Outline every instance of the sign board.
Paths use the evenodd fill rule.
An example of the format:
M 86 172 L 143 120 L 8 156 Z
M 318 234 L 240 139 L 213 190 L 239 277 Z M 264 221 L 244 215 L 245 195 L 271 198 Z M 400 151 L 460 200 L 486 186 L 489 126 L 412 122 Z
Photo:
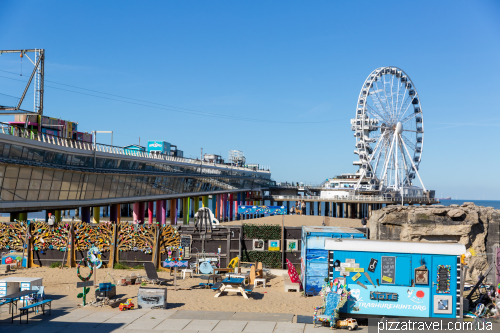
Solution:
M 285 215 L 287 214 L 287 210 L 286 206 L 249 206 L 245 206 L 241 205 L 239 206 L 238 207 L 238 214 L 262 214 L 281 215 Z
M 372 272 L 376 272 L 375 271 L 378 261 L 377 259 L 371 258 L 370 263 L 368 269 L 368 271 L 374 273 Z
M 170 143 L 163 141 L 148 141 L 147 150 L 147 152 L 161 152 L 159 153 L 170 155 Z
M 437 293 L 450 293 L 450 277 L 451 269 L 450 265 L 438 265 L 437 284 Z
M 430 317 L 430 296 L 431 292 L 430 288 L 398 286 L 386 286 L 382 285 L 375 288 L 371 285 L 367 285 L 367 289 L 361 288 L 356 284 L 348 284 L 347 286 L 351 292 L 351 296 L 348 301 L 345 308 L 345 312 L 353 314 L 387 315 L 389 312 L 391 316 L 414 317 Z
M 186 247 L 190 247 L 191 245 L 191 237 L 189 236 L 181 236 L 180 245 L 182 248 Z
M 77 288 L 89 287 L 94 285 L 94 281 L 87 281 L 83 282 L 77 282 Z
M 394 256 L 382 256 L 381 259 L 381 280 L 382 284 L 395 284 L 396 259 L 396 257 Z
M 343 269 L 347 272 L 364 272 L 364 268 L 352 267 L 346 267 Z

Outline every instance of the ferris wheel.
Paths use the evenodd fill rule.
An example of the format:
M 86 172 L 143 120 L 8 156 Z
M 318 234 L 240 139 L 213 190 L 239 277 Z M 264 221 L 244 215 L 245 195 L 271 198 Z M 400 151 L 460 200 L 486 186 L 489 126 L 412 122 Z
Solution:
M 404 187 L 411 187 L 417 176 L 424 190 L 425 188 L 418 172 L 422 158 L 424 139 L 424 129 L 423 114 L 419 96 L 414 84 L 404 71 L 396 67 L 380 67 L 373 71 L 364 82 L 357 103 L 355 119 L 351 119 L 351 128 L 356 139 L 356 148 L 354 152 L 360 159 L 352 164 L 360 166 L 360 177 L 354 190 L 381 191 L 399 191 Z

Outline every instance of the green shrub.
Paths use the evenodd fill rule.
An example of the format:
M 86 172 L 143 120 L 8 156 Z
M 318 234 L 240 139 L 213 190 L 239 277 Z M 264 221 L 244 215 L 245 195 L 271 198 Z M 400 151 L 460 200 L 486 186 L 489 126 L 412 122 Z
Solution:
M 261 225 L 253 224 L 249 224 L 243 223 L 243 235 L 245 239 L 257 239 L 270 240 L 281 239 L 281 225 L 267 225 L 265 224 Z
M 261 262 L 267 267 L 271 268 L 275 268 L 282 269 L 281 260 L 281 252 L 277 251 L 243 251 L 242 256 L 242 260 L 240 261 L 247 262 Z
M 131 268 L 127 265 L 126 264 L 117 262 L 118 263 L 115 263 L 113 268 L 116 269 L 129 269 Z
M 60 262 L 53 262 L 52 264 L 51 262 L 50 268 L 58 268 L 62 266 L 62 263 Z

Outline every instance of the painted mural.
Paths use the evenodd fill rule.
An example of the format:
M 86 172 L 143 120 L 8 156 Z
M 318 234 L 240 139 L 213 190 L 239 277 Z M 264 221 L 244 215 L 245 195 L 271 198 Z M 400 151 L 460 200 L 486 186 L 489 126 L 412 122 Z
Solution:
M 328 250 L 312 249 L 308 249 L 306 255 L 306 267 L 307 274 L 305 290 L 307 294 L 317 295 L 321 290 L 326 278 L 328 277 Z

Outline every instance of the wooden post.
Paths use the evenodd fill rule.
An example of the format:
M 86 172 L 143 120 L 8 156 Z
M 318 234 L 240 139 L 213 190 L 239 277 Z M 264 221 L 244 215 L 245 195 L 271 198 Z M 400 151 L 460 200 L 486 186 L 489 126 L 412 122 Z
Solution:
M 284 261 L 285 263 L 284 256 L 284 250 L 283 252 L 284 246 L 284 215 L 282 215 L 282 220 L 281 237 L 281 253 L 282 269 L 284 268 Z
M 31 238 L 28 238 L 26 243 L 27 257 L 27 267 L 29 268 L 33 267 L 33 244 L 34 240 L 32 236 Z M 31 229 L 32 231 L 32 227 L 30 223 L 28 226 L 27 224 L 27 233 L 32 234 Z
M 70 237 L 71 241 L 70 246 L 70 251 L 69 257 L 71 257 L 70 264 L 69 262 L 69 267 L 76 267 L 76 245 L 75 247 L 76 240 L 73 221 L 71 224 L 70 233 Z
M 114 265 L 116 261 L 116 252 L 117 246 L 116 248 L 117 237 L 118 223 L 114 223 L 113 226 L 113 231 L 110 247 L 110 258 L 108 264 L 108 268 L 114 268 Z
M 230 254 L 230 250 L 231 234 L 231 230 L 229 226 L 227 229 L 228 233 L 227 234 L 227 246 L 226 263 L 226 267 L 229 267 L 230 259 L 231 261 Z
M 160 243 L 161 227 L 157 225 L 156 227 L 155 225 L 156 230 L 156 234 L 154 247 L 153 260 L 153 264 L 154 264 L 156 268 L 157 268 L 161 267 L 159 265 L 160 259 L 159 261 L 160 253 Z

